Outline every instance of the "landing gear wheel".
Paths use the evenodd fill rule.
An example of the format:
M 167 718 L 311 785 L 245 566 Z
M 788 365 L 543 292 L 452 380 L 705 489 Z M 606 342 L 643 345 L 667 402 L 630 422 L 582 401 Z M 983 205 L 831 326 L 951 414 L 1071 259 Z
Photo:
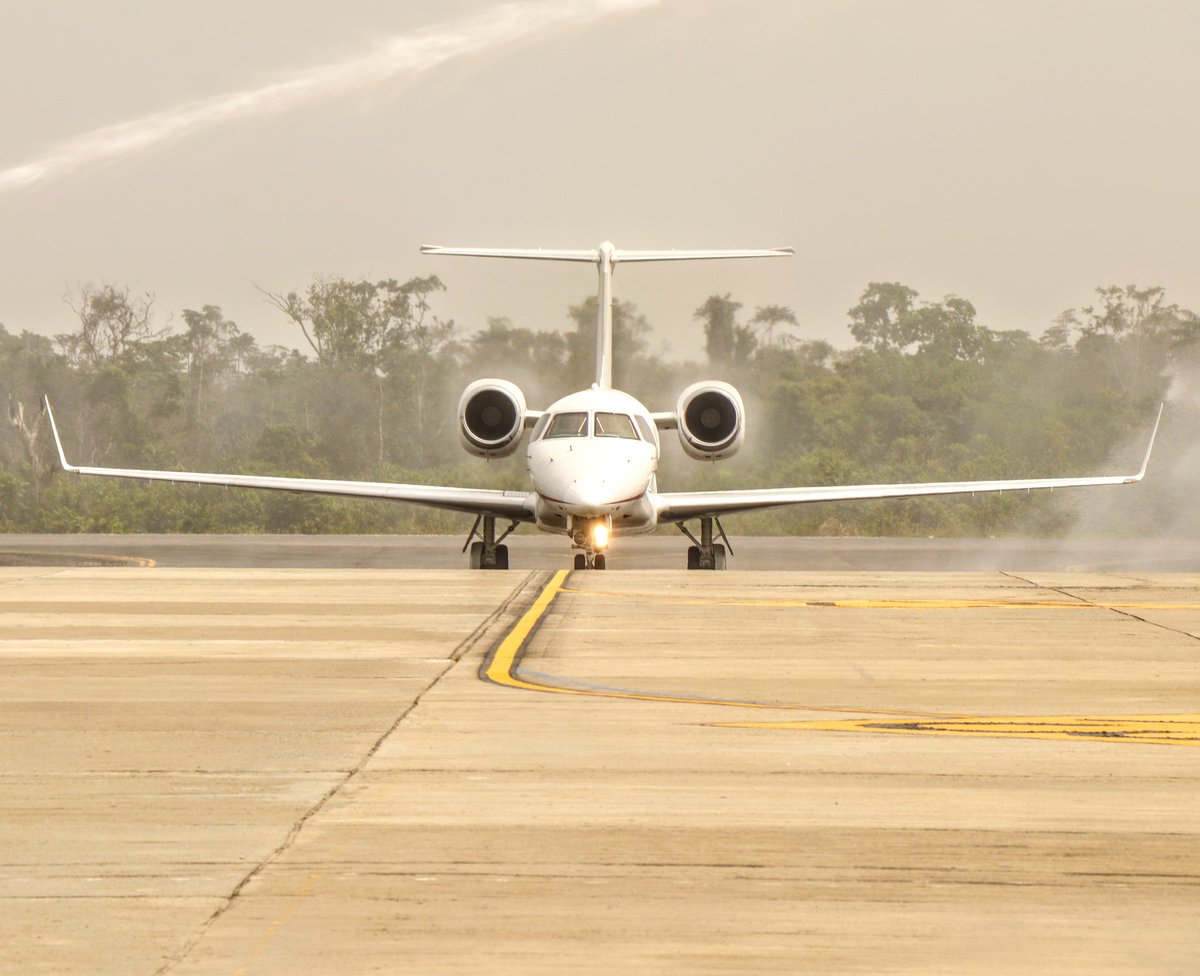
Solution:
M 469 568 L 473 570 L 507 570 L 509 566 L 509 552 L 507 544 L 494 546 L 492 560 L 489 565 L 485 560 L 485 544 L 481 542 L 473 542 L 470 547 L 469 554 Z
M 604 570 L 606 567 L 606 558 L 603 553 L 594 555 L 593 568 L 597 570 Z
M 687 570 L 696 570 L 700 569 L 700 547 L 693 545 L 688 547 L 687 556 Z
M 463 551 L 469 551 L 469 568 L 473 570 L 507 570 L 509 566 L 509 553 L 508 546 L 501 543 L 519 526 L 515 519 L 506 531 L 497 536 L 495 528 L 495 516 L 487 515 L 479 515 L 472 527 Z M 478 536 L 479 541 L 472 541 Z
M 726 570 L 727 554 L 726 547 L 720 543 L 713 546 L 713 564 L 712 569 L 717 570 Z
M 574 570 L 583 570 L 587 568 L 586 559 L 585 554 L 579 553 L 574 556 Z

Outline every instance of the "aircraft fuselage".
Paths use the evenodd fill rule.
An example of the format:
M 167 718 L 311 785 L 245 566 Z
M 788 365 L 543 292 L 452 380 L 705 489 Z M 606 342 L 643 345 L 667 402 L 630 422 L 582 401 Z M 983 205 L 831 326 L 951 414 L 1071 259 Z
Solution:
M 619 390 L 595 388 L 570 394 L 550 405 L 533 429 L 526 448 L 527 467 L 536 496 L 536 525 L 542 531 L 572 535 L 585 548 L 603 549 L 588 532 L 598 524 L 604 524 L 609 535 L 628 535 L 652 531 L 657 523 L 654 501 L 655 477 L 660 451 L 659 437 L 649 410 L 634 397 Z

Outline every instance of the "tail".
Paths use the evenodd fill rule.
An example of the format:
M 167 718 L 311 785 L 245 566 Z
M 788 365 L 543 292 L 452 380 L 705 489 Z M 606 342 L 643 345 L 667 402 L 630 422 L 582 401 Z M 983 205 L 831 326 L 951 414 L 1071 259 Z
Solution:
M 585 262 L 597 264 L 599 272 L 599 293 L 596 350 L 596 386 L 607 389 L 612 387 L 612 269 L 617 263 L 683 260 L 700 260 L 788 256 L 794 253 L 792 248 L 745 250 L 618 250 L 607 240 L 593 250 L 494 249 L 488 248 L 451 248 L 429 245 L 421 247 L 422 253 L 447 255 Z

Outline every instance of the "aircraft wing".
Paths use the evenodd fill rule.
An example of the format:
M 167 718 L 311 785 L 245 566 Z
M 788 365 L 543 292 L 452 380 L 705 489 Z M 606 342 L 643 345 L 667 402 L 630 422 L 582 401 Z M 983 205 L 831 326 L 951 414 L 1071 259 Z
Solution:
M 46 407 L 61 464 L 65 471 L 76 474 L 259 489 L 393 500 L 478 515 L 492 515 L 521 522 L 534 522 L 535 493 L 502 490 L 284 477 L 76 466 L 67 461 L 59 434 L 47 399 Z
M 700 517 L 718 517 L 735 513 L 788 505 L 822 502 L 958 494 L 967 494 L 1129 484 L 1141 481 L 1146 472 L 1162 412 L 1161 406 L 1141 468 L 1136 474 L 1088 477 L 840 486 L 660 493 L 655 498 L 660 523 L 679 522 Z

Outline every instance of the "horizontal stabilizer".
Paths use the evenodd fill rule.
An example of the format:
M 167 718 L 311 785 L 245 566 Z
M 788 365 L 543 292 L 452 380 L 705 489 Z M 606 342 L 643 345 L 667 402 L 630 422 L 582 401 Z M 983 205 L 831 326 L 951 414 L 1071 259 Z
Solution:
M 731 259 L 789 256 L 795 252 L 792 248 L 747 249 L 737 250 L 625 250 L 617 249 L 606 243 L 596 249 L 588 250 L 487 248 L 464 248 L 423 245 L 420 251 L 426 254 L 441 255 L 507 258 L 520 259 L 601 263 L 607 253 L 612 264 L 662 261 Z
M 790 248 L 739 250 L 619 250 L 610 241 L 605 241 L 593 250 L 482 248 L 465 248 L 425 245 L 420 249 L 424 254 L 593 263 L 597 266 L 599 277 L 596 340 L 596 386 L 607 390 L 612 384 L 612 280 L 615 266 L 620 263 L 772 257 L 788 256 L 795 252 Z
M 791 256 L 795 253 L 793 247 L 781 248 L 730 250 L 617 250 L 614 255 L 613 262 L 648 262 L 682 260 L 707 260 Z
M 600 259 L 596 250 L 563 250 L 484 248 L 460 248 L 425 245 L 421 247 L 421 253 L 439 255 L 510 258 L 540 260 L 571 261 L 594 263 Z

